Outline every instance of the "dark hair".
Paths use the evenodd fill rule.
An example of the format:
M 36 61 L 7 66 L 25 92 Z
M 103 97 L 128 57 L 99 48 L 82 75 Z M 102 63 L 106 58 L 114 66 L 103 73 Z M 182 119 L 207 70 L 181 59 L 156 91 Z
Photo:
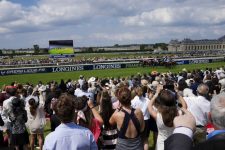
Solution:
M 101 94 L 100 107 L 100 114 L 103 119 L 105 128 L 107 129 L 110 128 L 109 120 L 112 115 L 114 112 L 112 105 L 111 98 L 107 91 L 103 91 Z
M 18 98 L 13 98 L 12 101 L 12 111 L 15 116 L 16 116 L 20 113 L 21 113 L 22 110 L 24 110 L 24 105 L 22 101 L 23 100 L 21 100 Z
M 143 96 L 145 96 L 145 95 L 148 91 L 148 87 L 146 86 L 142 86 Z
M 173 121 L 174 119 L 177 115 L 176 98 L 175 94 L 172 91 L 168 90 L 162 90 L 159 95 L 158 97 L 159 105 L 159 111 L 162 115 L 162 117 L 163 121 L 166 126 L 171 127 L 173 126 Z
M 179 79 L 178 86 L 178 90 L 181 91 L 182 91 L 186 88 L 188 88 L 188 86 L 185 80 L 186 79 L 181 79 L 180 81 Z
M 74 90 L 76 90 L 72 87 L 70 87 L 67 92 L 68 92 L 68 94 L 74 95 Z
M 84 109 L 86 106 L 86 110 L 83 111 L 84 114 L 86 119 L 86 122 L 82 119 L 79 120 L 79 125 L 81 125 L 82 126 L 90 129 L 92 125 L 92 121 L 93 117 L 92 112 L 91 112 L 89 107 L 87 105 L 88 98 L 85 96 L 81 96 L 83 97 L 75 97 L 74 106 L 76 111 L 78 111 Z M 75 112 L 75 114 L 74 118 L 75 118 L 74 122 L 78 124 L 77 119 L 77 112 Z
M 89 90 L 88 89 L 88 82 L 84 81 L 82 86 L 82 90 L 85 91 Z
M 202 81 L 202 80 L 201 76 L 197 74 L 197 75 L 194 76 L 194 81 L 197 83 L 201 83 Z
M 36 114 L 36 110 L 39 104 L 37 103 L 36 102 L 34 98 L 31 98 L 31 100 L 30 98 L 28 102 L 30 106 L 30 111 L 31 115 L 35 116 Z
M 75 97 L 73 95 L 67 94 L 62 94 L 59 98 L 56 104 L 56 114 L 60 120 L 61 122 L 66 123 L 72 122 L 74 118 L 75 112 Z
M 6 91 L 10 96 L 15 96 L 17 92 L 17 89 L 13 87 L 9 87 L 11 88 L 7 88 Z
M 125 87 L 121 87 L 118 91 L 117 96 L 121 104 L 126 106 L 130 106 L 131 104 L 131 92 L 128 88 L 124 86 Z
M 166 81 L 165 79 L 166 83 L 163 87 L 164 89 L 168 89 L 172 91 L 174 91 L 174 81 L 172 80 L 167 79 Z

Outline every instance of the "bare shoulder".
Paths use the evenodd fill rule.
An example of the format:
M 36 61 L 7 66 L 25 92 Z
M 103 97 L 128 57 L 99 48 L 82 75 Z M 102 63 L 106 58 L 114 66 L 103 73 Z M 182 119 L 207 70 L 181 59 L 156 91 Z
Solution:
M 112 116 L 116 118 L 116 119 L 122 115 L 122 112 L 120 110 L 116 109 L 113 114 Z
M 137 115 L 143 115 L 143 114 L 140 108 L 137 108 L 134 113 Z

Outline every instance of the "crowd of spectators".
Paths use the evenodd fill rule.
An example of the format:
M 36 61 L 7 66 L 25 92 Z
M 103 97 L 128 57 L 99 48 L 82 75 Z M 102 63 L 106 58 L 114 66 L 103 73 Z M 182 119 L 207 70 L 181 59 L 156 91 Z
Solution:
M 207 68 L 204 70 L 197 69 L 192 71 L 188 71 L 184 68 L 180 73 L 158 73 L 156 70 L 148 74 L 139 74 L 124 78 L 110 78 L 100 79 L 97 77 L 92 77 L 88 79 L 81 75 L 78 80 L 74 81 L 70 79 L 66 81 L 62 79 L 59 83 L 55 81 L 51 81 L 45 84 L 40 81 L 37 85 L 29 84 L 31 83 L 21 84 L 14 82 L 10 85 L 3 87 L 0 96 L 0 124 L 1 128 L 0 133 L 0 142 L 1 148 L 6 147 L 13 147 L 18 150 L 21 149 L 34 149 L 38 145 L 39 149 L 50 150 L 59 150 L 64 149 L 68 150 L 99 149 L 138 150 L 149 149 L 150 145 L 149 137 L 152 132 L 152 148 L 158 150 L 183 150 L 200 149 L 221 150 L 225 150 L 225 72 L 223 67 L 215 69 Z M 44 138 L 44 132 L 48 119 L 50 123 L 51 132 Z
M 116 62 L 122 62 L 126 61 L 126 62 L 130 61 L 148 59 L 152 59 L 156 58 L 158 59 L 162 58 L 161 54 L 159 58 L 159 56 L 154 57 L 146 56 L 143 53 L 143 56 L 132 56 L 134 55 L 128 56 L 118 56 L 115 58 L 110 58 L 102 56 L 103 57 L 92 57 L 86 58 L 84 57 L 79 59 L 75 58 L 57 58 L 59 59 L 53 58 L 32 58 L 31 60 L 30 56 L 28 57 L 25 56 L 14 59 L 15 58 L 1 59 L 0 60 L 0 67 L 18 67 L 47 66 L 66 65 L 85 64 L 99 63 Z M 200 57 L 205 56 L 203 57 L 210 56 L 223 56 L 225 53 L 225 51 L 219 50 L 213 50 L 204 51 L 206 50 L 202 51 L 191 51 L 173 54 L 172 53 L 170 57 L 173 59 L 180 58 Z M 168 54 L 164 54 L 162 55 L 168 56 Z

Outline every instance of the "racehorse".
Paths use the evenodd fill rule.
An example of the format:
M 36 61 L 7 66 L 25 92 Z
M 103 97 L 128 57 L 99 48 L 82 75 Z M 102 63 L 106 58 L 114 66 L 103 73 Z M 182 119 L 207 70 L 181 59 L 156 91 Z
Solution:
M 159 66 L 159 62 L 157 61 L 152 60 L 154 59 L 142 59 L 144 60 L 140 60 L 139 63 L 140 63 L 142 67 L 146 67 L 147 65 L 147 67 L 154 66 L 152 67 L 156 66 Z
M 172 68 L 176 66 L 177 65 L 175 61 L 169 61 L 167 62 L 163 62 L 163 66 L 165 66 L 167 68 Z
M 152 66 L 150 67 L 161 66 L 165 66 L 167 68 L 172 68 L 176 66 L 176 62 L 171 60 L 169 61 L 158 60 L 156 61 L 152 59 L 142 59 L 144 60 L 140 60 L 139 63 L 140 63 L 142 67 L 148 67 Z
M 142 67 L 150 66 L 150 64 L 151 64 L 149 60 L 148 60 L 143 59 L 138 62 L 140 63 Z

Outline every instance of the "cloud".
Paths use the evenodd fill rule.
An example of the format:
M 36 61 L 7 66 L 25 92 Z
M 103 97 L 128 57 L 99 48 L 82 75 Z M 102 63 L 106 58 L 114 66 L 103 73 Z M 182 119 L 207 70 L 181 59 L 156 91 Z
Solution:
M 221 6 L 216 8 L 215 7 L 211 8 L 191 7 L 178 7 L 180 8 L 169 7 L 159 8 L 151 11 L 143 12 L 140 14 L 133 16 L 125 17 L 120 20 L 124 25 L 129 26 L 145 26 L 149 25 L 156 26 L 170 26 L 172 25 L 176 26 L 184 25 L 182 26 L 191 25 L 204 25 L 202 26 L 208 25 L 212 25 L 225 24 L 225 6 Z
M 75 24 L 80 24 L 85 20 L 88 18 L 91 18 L 91 8 L 90 4 L 85 1 L 79 0 L 63 0 L 65 1 L 57 0 L 40 0 L 36 6 L 30 6 L 32 7 L 25 8 L 20 4 L 13 3 L 9 1 L 1 1 L 0 4 L 0 21 L 1 27 L 6 28 L 10 31 L 15 32 L 26 32 L 24 29 L 26 28 L 28 32 L 33 31 L 38 31 L 37 29 L 41 30 L 46 29 L 50 29 L 55 26 L 63 26 Z
M 15 4 L 8 1 L 2 0 L 4 1 L 0 1 L 0 23 L 8 22 L 20 19 L 21 18 L 24 16 L 24 11 L 22 10 L 22 6 L 19 4 Z
M 139 35 L 136 33 L 131 33 L 127 32 L 129 33 L 115 33 L 117 34 L 109 33 L 95 33 L 89 36 L 89 38 L 92 38 L 101 40 L 114 41 L 119 42 L 123 41 L 127 41 L 140 40 L 145 38 L 144 36 L 140 35 Z
M 38 0 L 33 3 L 25 4 L 28 0 L 7 0 L 2 0 L 0 3 L 0 47 L 26 47 L 34 43 L 47 48 L 49 39 L 74 39 L 76 46 L 107 45 L 133 43 L 143 43 L 168 42 L 173 38 L 192 38 L 196 39 L 205 38 L 217 38 L 224 34 L 225 22 L 225 0 L 140 0 L 66 0 Z

